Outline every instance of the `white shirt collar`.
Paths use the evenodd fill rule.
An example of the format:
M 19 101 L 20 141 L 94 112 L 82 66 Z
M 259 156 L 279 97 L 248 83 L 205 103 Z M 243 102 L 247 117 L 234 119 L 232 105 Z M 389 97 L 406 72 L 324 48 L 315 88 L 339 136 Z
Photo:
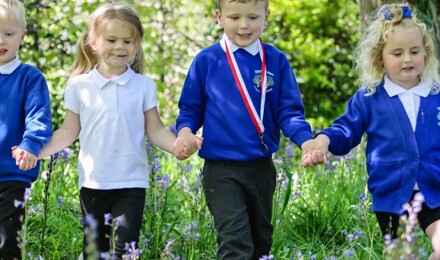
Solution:
M 251 44 L 245 47 L 239 47 L 230 41 L 229 40 L 232 51 L 233 52 L 234 52 L 240 48 L 245 50 L 249 53 L 254 56 L 259 53 L 259 46 L 260 42 L 258 39 Z M 222 40 L 221 39 L 220 44 L 223 50 L 226 52 L 226 49 L 224 45 L 224 41 L 223 40 L 228 40 L 226 34 L 223 34 Z
M 412 88 L 408 90 L 402 87 L 391 81 L 392 80 L 386 74 L 384 77 L 384 87 L 389 96 L 391 97 L 407 92 L 411 92 L 422 97 L 427 97 L 429 94 L 431 90 L 431 85 L 429 82 L 425 81 L 420 82 L 419 84 Z
M 129 65 L 127 65 L 127 70 L 122 74 L 116 78 L 110 79 L 107 78 L 102 75 L 97 69 L 97 65 L 95 65 L 95 67 L 89 72 L 91 75 L 96 85 L 100 90 L 110 82 L 114 82 L 118 85 L 124 85 L 137 73 L 133 71 Z
M 6 64 L 0 66 L 0 74 L 8 75 L 12 73 L 21 63 L 22 62 L 18 59 L 18 55 L 16 55 L 16 56 L 13 60 Z

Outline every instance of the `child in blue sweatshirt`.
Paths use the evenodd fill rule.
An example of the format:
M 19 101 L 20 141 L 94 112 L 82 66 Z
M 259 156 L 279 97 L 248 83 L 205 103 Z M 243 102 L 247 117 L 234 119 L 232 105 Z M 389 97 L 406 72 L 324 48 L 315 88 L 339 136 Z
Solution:
M 49 94 L 46 81 L 41 72 L 33 66 L 22 63 L 19 59 L 17 53 L 25 35 L 26 31 L 25 10 L 23 4 L 17 0 L 0 0 L 0 259 L 21 259 L 20 241 L 18 233 L 23 226 L 25 194 L 29 191 L 30 184 L 38 178 L 39 166 L 37 159 L 40 150 L 49 139 L 52 132 L 52 125 Z M 11 150 L 15 146 L 14 154 L 21 154 L 20 160 L 16 161 L 11 155 Z
M 272 161 L 272 154 L 278 150 L 281 132 L 301 148 L 307 150 L 307 140 L 312 138 L 311 128 L 304 118 L 304 109 L 298 85 L 288 60 L 282 52 L 274 46 L 261 42 L 260 37 L 266 26 L 269 13 L 268 0 L 237 1 L 221 0 L 217 2 L 216 14 L 218 23 L 224 30 L 224 35 L 221 41 L 202 50 L 195 58 L 190 68 L 184 85 L 179 103 L 180 112 L 177 121 L 178 136 L 194 136 L 203 125 L 203 143 L 198 155 L 206 161 L 203 168 L 203 186 L 207 204 L 214 218 L 215 227 L 217 231 L 218 255 L 219 259 L 257 259 L 270 253 L 273 229 L 271 222 L 272 212 L 272 203 L 276 178 L 276 170 Z

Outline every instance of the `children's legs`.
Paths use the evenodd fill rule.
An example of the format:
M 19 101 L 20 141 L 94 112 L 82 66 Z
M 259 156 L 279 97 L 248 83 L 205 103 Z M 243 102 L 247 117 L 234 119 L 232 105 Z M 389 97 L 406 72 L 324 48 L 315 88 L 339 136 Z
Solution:
M 214 163 L 206 162 L 203 171 L 203 177 L 202 181 L 207 204 L 213 216 L 215 227 L 217 231 L 217 240 L 218 246 L 217 253 L 220 260 L 237 259 L 251 259 L 253 252 L 253 247 L 248 213 L 245 203 L 245 197 L 239 180 L 237 180 L 237 173 L 233 171 L 230 167 Z
M 433 250 L 433 252 L 430 257 L 429 260 L 440 260 L 440 220 L 438 220 L 428 226 L 425 231 L 431 242 Z
M 113 253 L 111 243 L 114 240 L 115 253 L 110 257 L 113 259 L 121 259 L 124 252 L 126 243 L 136 242 L 136 247 L 138 248 L 139 235 L 142 222 L 145 202 L 145 189 L 140 188 L 105 190 L 97 190 L 82 188 L 80 193 L 81 197 L 81 202 L 84 219 L 87 214 L 92 215 L 97 222 L 97 248 L 100 253 Z M 85 260 L 88 256 L 87 251 L 87 237 L 85 232 L 83 252 Z M 113 238 L 112 230 L 113 228 L 115 233 Z
M 272 233 L 273 229 L 270 222 L 272 207 L 272 198 L 275 184 L 275 171 L 271 159 L 252 162 L 206 161 L 203 171 L 203 186 L 208 206 L 214 218 L 215 226 L 217 231 L 218 255 L 220 259 L 258 259 L 262 255 L 268 255 L 270 250 Z M 261 175 L 265 177 L 260 179 Z
M 85 188 L 81 188 L 80 193 L 80 198 L 82 213 L 83 214 L 84 228 L 83 255 L 84 259 L 88 259 L 91 253 L 95 254 L 94 250 L 97 250 L 99 255 L 104 252 L 109 252 L 110 246 L 111 226 L 105 224 L 105 214 L 110 213 L 113 200 L 111 192 L 106 190 L 98 190 Z M 92 240 L 95 244 L 90 244 L 88 241 Z
M 429 259 L 432 260 L 440 260 L 440 208 L 434 209 L 430 209 L 424 202 L 422 205 L 422 209 L 419 213 L 418 218 L 421 228 L 423 229 L 430 240 L 432 246 L 433 252 Z
M 385 212 L 375 212 L 376 217 L 379 225 L 382 232 L 383 237 L 385 237 L 385 235 L 390 235 L 392 239 L 398 238 L 397 237 L 397 233 L 399 226 L 400 215 L 393 214 Z
M 21 255 L 19 231 L 21 231 L 25 215 L 25 208 L 19 203 L 14 206 L 14 201 L 20 202 L 24 202 L 25 190 L 30 186 L 27 183 L 15 181 L 9 182 L 1 182 L 0 185 L 0 253 L 0 259 L 21 259 Z
M 115 229 L 115 259 L 122 259 L 122 255 L 126 252 L 126 244 L 130 245 L 133 241 L 135 248 L 139 248 L 138 244 L 143 217 L 145 204 L 145 189 L 139 188 L 133 188 L 131 189 L 125 189 L 117 191 L 119 194 L 117 199 L 112 207 L 113 224 Z
M 261 170 L 253 172 L 255 180 L 255 186 L 257 193 L 251 193 L 248 199 L 249 203 L 249 211 L 251 221 L 253 244 L 254 242 L 254 250 L 253 259 L 258 259 L 262 256 L 269 254 L 272 244 L 273 227 L 271 223 L 272 213 L 272 204 L 276 181 L 276 170 L 271 160 L 270 162 L 259 168 Z

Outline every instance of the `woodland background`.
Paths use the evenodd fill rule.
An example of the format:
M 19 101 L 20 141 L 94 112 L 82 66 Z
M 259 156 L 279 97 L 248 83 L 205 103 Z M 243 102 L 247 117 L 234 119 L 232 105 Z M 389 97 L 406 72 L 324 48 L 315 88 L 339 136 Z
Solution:
M 269 6 L 271 11 L 267 30 L 263 35 L 263 40 L 276 46 L 286 53 L 299 83 L 306 109 L 306 116 L 314 128 L 321 128 L 344 111 L 345 102 L 358 88 L 356 72 L 352 71 L 353 57 L 353 48 L 359 40 L 363 17 L 374 8 L 386 2 L 399 2 L 397 1 L 347 0 L 271 0 Z M 143 21 L 146 31 L 143 44 L 146 56 L 147 69 L 145 73 L 155 79 L 160 100 L 160 112 L 166 124 L 172 124 L 177 114 L 177 103 L 186 73 L 195 54 L 203 48 L 219 40 L 223 30 L 217 25 L 214 15 L 215 0 L 139 0 L 137 1 L 125 1 L 135 6 Z M 47 78 L 52 96 L 54 123 L 58 127 L 64 114 L 63 105 L 63 95 L 73 60 L 76 42 L 87 26 L 89 16 L 98 5 L 109 1 L 89 0 L 24 0 L 28 13 L 28 34 L 20 52 L 20 58 L 39 67 Z M 428 0 L 409 1 L 418 9 L 422 18 L 432 29 L 438 46 L 440 46 L 440 1 Z
M 406 222 L 404 231 L 397 242 L 384 244 L 375 218 L 370 209 L 371 200 L 366 188 L 364 143 L 345 156 L 333 158 L 325 165 L 305 169 L 299 165 L 300 151 L 284 138 L 280 150 L 273 156 L 278 170 L 272 222 L 275 228 L 271 255 L 263 259 L 329 259 L 426 259 L 432 248 L 417 223 Z M 387 1 L 356 0 L 270 0 L 269 5 L 271 12 L 267 29 L 263 35 L 263 41 L 271 43 L 285 52 L 297 77 L 305 106 L 307 119 L 316 131 L 326 126 L 345 110 L 345 103 L 358 88 L 357 75 L 353 68 L 353 51 L 360 37 L 363 19 L 368 12 Z M 181 162 L 153 147 L 147 146 L 150 165 L 148 172 L 151 187 L 147 191 L 145 211 L 140 243 L 130 250 L 125 259 L 215 259 L 215 230 L 200 187 L 200 169 L 204 163 L 197 155 Z M 166 125 L 173 125 L 178 112 L 177 103 L 187 71 L 194 56 L 203 48 L 219 40 L 223 32 L 214 19 L 215 0 L 132 0 L 126 2 L 135 6 L 143 21 L 146 33 L 143 42 L 147 65 L 145 73 L 154 79 L 158 87 L 159 111 Z M 62 152 L 56 160 L 43 159 L 40 178 L 33 184 L 23 231 L 23 259 L 77 259 L 82 251 L 82 221 L 78 197 L 76 166 L 77 146 Z M 90 14 L 101 4 L 109 1 L 91 0 L 24 0 L 27 10 L 28 32 L 19 54 L 21 60 L 38 66 L 46 76 L 50 90 L 55 130 L 61 125 L 64 116 L 63 97 L 74 55 L 76 41 L 86 28 Z M 434 0 L 411 1 L 432 31 L 438 46 L 440 46 L 440 1 Z

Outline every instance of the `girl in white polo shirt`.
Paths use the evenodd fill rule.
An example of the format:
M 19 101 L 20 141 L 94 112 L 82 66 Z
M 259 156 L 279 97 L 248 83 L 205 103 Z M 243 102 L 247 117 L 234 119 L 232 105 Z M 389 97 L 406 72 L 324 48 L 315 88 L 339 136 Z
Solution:
M 88 31 L 79 39 L 73 73 L 66 90 L 65 97 L 66 114 L 61 128 L 55 132 L 52 139 L 41 152 L 39 158 L 55 153 L 72 144 L 79 135 L 80 145 L 78 169 L 81 206 L 84 219 L 91 214 L 98 224 L 97 247 L 100 253 L 109 252 L 111 242 L 115 244 L 115 251 L 111 258 L 120 259 L 124 253 L 125 243 L 138 242 L 145 204 L 145 190 L 148 186 L 148 164 L 145 145 L 145 133 L 154 145 L 163 150 L 172 153 L 179 159 L 185 159 L 201 146 L 201 138 L 178 139 L 162 124 L 157 108 L 156 85 L 152 79 L 141 74 L 144 67 L 144 57 L 141 46 L 144 31 L 140 19 L 133 9 L 125 4 L 104 4 L 93 13 Z M 105 216 L 110 212 L 112 221 L 117 224 L 115 235 L 111 236 L 111 226 L 105 225 Z M 83 254 L 85 259 L 91 256 L 84 238 Z M 115 241 L 109 241 L 114 236 Z

